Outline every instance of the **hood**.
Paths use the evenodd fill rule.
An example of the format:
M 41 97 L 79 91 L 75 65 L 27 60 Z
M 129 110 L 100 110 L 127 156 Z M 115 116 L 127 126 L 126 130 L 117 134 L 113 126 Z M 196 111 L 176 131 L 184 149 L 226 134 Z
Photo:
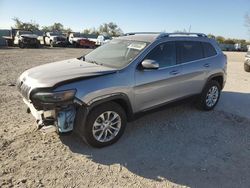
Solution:
M 32 68 L 27 70 L 21 75 L 19 79 L 24 82 L 32 88 L 51 87 L 55 86 L 55 85 L 65 81 L 90 77 L 95 76 L 103 75 L 115 72 L 118 70 L 111 68 L 107 67 L 86 62 L 75 58 L 76 59 L 72 59 L 46 64 Z
M 32 34 L 23 34 L 19 36 L 22 36 L 20 37 L 33 38 L 38 38 L 38 35 Z

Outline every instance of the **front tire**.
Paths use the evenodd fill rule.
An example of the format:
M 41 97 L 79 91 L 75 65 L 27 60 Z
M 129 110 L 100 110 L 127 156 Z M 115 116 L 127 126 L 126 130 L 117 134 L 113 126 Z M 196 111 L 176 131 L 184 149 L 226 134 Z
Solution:
M 250 72 L 250 66 L 246 64 L 244 64 L 244 69 L 246 72 Z
M 80 122 L 80 125 L 84 126 L 83 129 L 79 129 L 77 130 L 82 130 L 80 134 L 85 142 L 90 145 L 94 147 L 100 148 L 103 147 L 110 145 L 118 141 L 119 139 L 123 134 L 126 126 L 127 120 L 125 112 L 122 107 L 118 104 L 114 102 L 110 102 L 99 105 L 91 110 L 84 125 Z M 81 121 L 81 118 L 77 118 L 80 120 Z
M 53 48 L 54 46 L 53 41 L 50 41 L 50 47 Z
M 75 42 L 73 45 L 76 49 L 77 48 L 79 47 L 78 43 Z
M 217 104 L 219 100 L 221 91 L 221 87 L 219 83 L 218 82 L 214 80 L 210 80 L 206 85 L 197 100 L 196 103 L 197 108 L 203 110 L 208 111 L 213 109 Z
M 24 48 L 25 46 L 23 42 L 21 41 L 19 41 L 19 48 Z

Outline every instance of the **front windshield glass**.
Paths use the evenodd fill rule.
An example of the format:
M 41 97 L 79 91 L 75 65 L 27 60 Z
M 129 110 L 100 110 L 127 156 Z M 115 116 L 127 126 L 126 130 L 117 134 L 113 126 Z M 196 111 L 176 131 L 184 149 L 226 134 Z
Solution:
M 81 37 L 81 34 L 79 33 L 74 33 L 73 36 L 76 37 Z
M 102 65 L 115 68 L 120 68 L 124 67 L 130 63 L 148 44 L 147 42 L 135 41 L 124 40 L 120 40 L 116 39 L 117 40 L 113 40 L 106 44 L 89 53 L 89 54 L 85 56 L 85 61 Z
M 63 35 L 61 33 L 50 33 L 50 36 L 54 36 Z
M 32 32 L 30 31 L 19 31 L 20 36 L 21 35 L 26 34 L 32 34 Z

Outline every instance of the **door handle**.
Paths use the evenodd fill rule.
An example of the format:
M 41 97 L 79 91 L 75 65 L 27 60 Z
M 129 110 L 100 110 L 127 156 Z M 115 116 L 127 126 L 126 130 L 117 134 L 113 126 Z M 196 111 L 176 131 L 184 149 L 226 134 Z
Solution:
M 210 67 L 210 65 L 211 64 L 207 63 L 202 66 L 206 67 Z
M 172 75 L 176 75 L 180 73 L 178 70 L 174 70 L 169 73 Z

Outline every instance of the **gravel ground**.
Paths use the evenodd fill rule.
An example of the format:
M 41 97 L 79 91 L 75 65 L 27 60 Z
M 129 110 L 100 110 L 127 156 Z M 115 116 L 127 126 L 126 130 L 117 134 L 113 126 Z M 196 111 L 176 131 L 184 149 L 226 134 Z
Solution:
M 95 149 L 87 146 L 73 135 L 67 135 L 59 136 L 54 133 L 44 134 L 36 129 L 34 118 L 25 113 L 26 107 L 23 103 L 15 88 L 11 85 L 25 69 L 41 64 L 79 56 L 89 50 L 67 48 L 23 49 L 12 48 L 10 49 L 0 49 L 0 163 L 0 187 L 203 187 L 250 187 L 250 115 L 249 111 L 250 101 L 250 74 L 243 71 L 244 53 L 228 53 L 228 81 L 219 103 L 215 110 L 210 112 L 202 112 L 197 110 L 189 103 L 183 103 L 149 113 L 128 125 L 124 135 L 115 145 L 101 149 Z

